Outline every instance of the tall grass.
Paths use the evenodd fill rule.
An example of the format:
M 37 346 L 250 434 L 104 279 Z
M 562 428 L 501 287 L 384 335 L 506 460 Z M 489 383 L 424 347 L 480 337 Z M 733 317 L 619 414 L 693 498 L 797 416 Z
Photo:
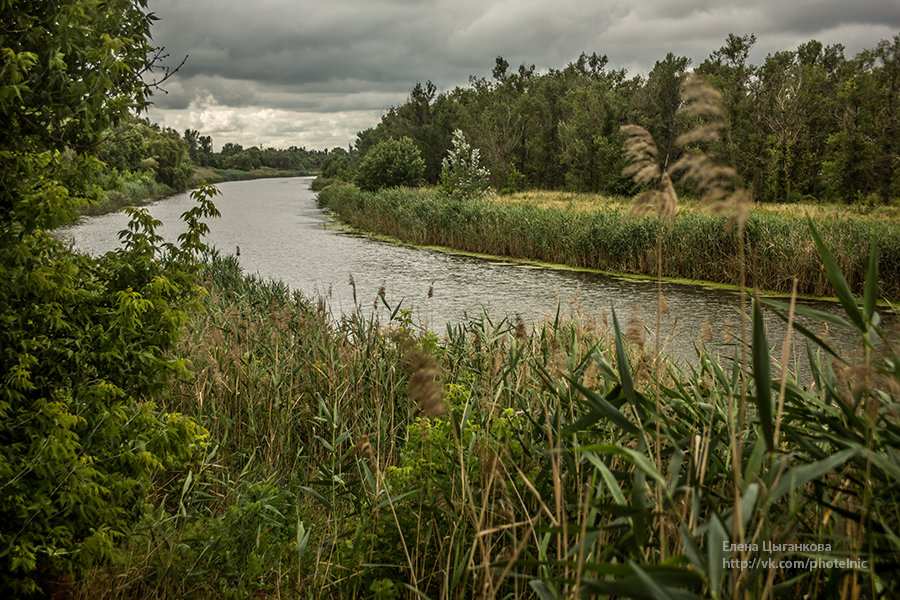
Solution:
M 826 340 L 811 341 L 812 381 L 797 382 L 788 370 L 768 376 L 768 343 L 757 319 L 749 349 L 755 365 L 747 393 L 751 406 L 742 430 L 731 436 L 729 406 L 740 390 L 740 361 L 716 358 L 700 346 L 698 366 L 684 371 L 667 363 L 657 367 L 642 336 L 624 331 L 614 313 L 598 322 L 574 314 L 537 324 L 483 317 L 449 327 L 442 338 L 415 328 L 409 315 L 373 297 L 379 308 L 336 319 L 278 284 L 242 275 L 233 259 L 216 259 L 208 266 L 206 310 L 192 318 L 182 349 L 195 374 L 165 397 L 166 409 L 195 415 L 209 431 L 207 458 L 190 470 L 160 481 L 157 516 L 134 543 L 130 563 L 96 573 L 71 594 L 140 597 L 464 598 L 613 596 L 622 597 L 837 597 L 856 589 L 859 597 L 890 597 L 900 591 L 890 572 L 900 559 L 898 413 L 900 374 L 893 339 L 879 328 L 869 296 L 858 311 L 868 338 L 885 337 L 889 342 L 870 344 L 866 356 L 833 359 Z M 733 567 L 731 560 L 854 560 L 853 566 L 807 569 L 805 563 Z M 738 496 L 747 550 L 725 550 L 722 544 L 736 541 L 732 517 Z M 767 550 L 763 543 L 816 544 L 804 549 Z M 658 384 L 663 401 L 651 399 Z
M 684 278 L 739 285 L 738 239 L 725 231 L 726 215 L 709 215 L 693 210 L 680 210 L 669 227 L 657 228 L 657 217 L 630 218 L 628 207 L 603 205 L 594 210 L 582 207 L 550 206 L 485 199 L 481 200 L 449 201 L 433 190 L 393 189 L 374 193 L 362 191 L 350 184 L 335 183 L 319 192 L 319 204 L 333 212 L 338 219 L 359 229 L 391 236 L 408 243 L 445 246 L 461 250 L 617 272 L 656 275 L 657 236 L 662 236 L 662 275 L 668 277 Z M 822 296 L 833 294 L 802 215 L 761 209 L 751 211 L 743 232 L 749 268 L 749 283 L 765 290 L 790 293 L 794 276 L 799 277 L 799 294 Z M 853 291 L 861 292 L 870 247 L 879 248 L 880 294 L 890 298 L 900 297 L 900 228 L 892 221 L 864 219 L 852 214 L 827 216 L 817 223 L 822 236 L 834 253 Z

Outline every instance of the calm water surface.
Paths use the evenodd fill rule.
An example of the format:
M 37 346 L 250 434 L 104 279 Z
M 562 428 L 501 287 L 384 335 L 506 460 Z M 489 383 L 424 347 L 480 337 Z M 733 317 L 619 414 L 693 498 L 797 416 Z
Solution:
M 655 329 L 656 283 L 468 257 L 386 243 L 348 234 L 333 227 L 327 215 L 316 206 L 316 194 L 308 189 L 312 178 L 289 178 L 221 183 L 215 202 L 223 216 L 211 222 L 208 242 L 228 254 L 240 246 L 240 261 L 246 271 L 282 281 L 311 297 L 324 296 L 335 315 L 354 311 L 351 277 L 355 280 L 357 301 L 365 312 L 373 311 L 379 288 L 384 285 L 390 305 L 412 309 L 414 321 L 439 333 L 450 323 L 457 323 L 486 311 L 494 321 L 521 314 L 527 323 L 536 323 L 559 314 L 570 316 L 574 312 L 604 322 L 614 308 L 623 326 L 631 316 L 643 317 L 651 331 Z M 673 333 L 665 347 L 670 356 L 682 361 L 692 361 L 694 344 L 708 322 L 717 342 L 730 326 L 739 337 L 738 296 L 732 292 L 667 282 L 662 286 L 670 311 L 662 320 L 663 336 Z M 76 248 L 97 255 L 119 247 L 118 232 L 126 227 L 128 217 L 121 212 L 86 219 L 58 233 L 61 239 L 73 241 Z M 181 194 L 149 205 L 150 214 L 164 223 L 158 233 L 173 241 L 183 230 L 179 216 L 193 204 L 188 194 Z M 775 315 L 767 316 L 768 340 L 780 352 L 785 327 Z M 816 308 L 838 312 L 836 305 L 818 304 Z M 851 341 L 838 339 L 838 343 L 847 347 Z M 722 352 L 731 355 L 732 351 L 721 345 Z

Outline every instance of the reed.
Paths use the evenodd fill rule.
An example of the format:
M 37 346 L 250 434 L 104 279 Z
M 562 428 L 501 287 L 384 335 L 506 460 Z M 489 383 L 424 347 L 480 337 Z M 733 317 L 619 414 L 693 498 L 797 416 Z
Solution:
M 862 301 L 847 296 L 849 316 L 831 323 L 857 328 L 869 349 L 866 356 L 835 358 L 827 341 L 798 328 L 811 347 L 812 380 L 796 381 L 789 366 L 771 378 L 766 335 L 757 319 L 747 349 L 753 367 L 745 394 L 750 404 L 742 430 L 732 436 L 730 406 L 741 391 L 739 366 L 698 347 L 698 366 L 685 369 L 654 359 L 638 335 L 628 334 L 614 313 L 595 322 L 573 310 L 541 324 L 480 316 L 448 328 L 441 338 L 415 327 L 410 315 L 378 298 L 359 300 L 369 310 L 338 318 L 275 283 L 242 274 L 232 258 L 216 258 L 207 266 L 205 310 L 193 316 L 180 350 L 195 374 L 162 398 L 167 410 L 193 414 L 209 431 L 206 459 L 189 470 L 159 480 L 157 516 L 135 540 L 129 563 L 98 572 L 72 589 L 70 596 L 146 597 L 464 598 L 614 596 L 647 597 L 836 597 L 855 588 L 860 597 L 887 597 L 900 591 L 889 569 L 898 562 L 898 404 L 900 379 L 894 336 L 879 327 L 870 284 Z M 735 539 L 733 516 L 737 495 L 748 551 L 722 549 Z M 741 571 L 725 562 L 741 556 L 799 562 L 773 568 L 765 561 Z M 807 570 L 805 559 L 845 560 L 845 567 Z M 824 265 L 843 296 L 849 293 L 830 254 Z M 812 550 L 768 549 L 764 544 L 813 544 Z
M 394 189 L 374 193 L 364 192 L 350 184 L 335 183 L 320 192 L 318 201 L 341 221 L 363 231 L 387 235 L 412 244 L 444 246 L 460 250 L 633 274 L 656 275 L 658 237 L 662 248 L 662 276 L 739 285 L 740 262 L 737 238 L 726 230 L 728 215 L 702 212 L 695 201 L 681 204 L 671 225 L 660 229 L 656 215 L 630 219 L 630 206 L 622 202 L 547 200 L 560 194 L 533 193 L 511 200 L 505 197 L 450 202 L 432 189 Z M 780 210 L 757 205 L 749 213 L 742 235 L 748 266 L 748 285 L 789 295 L 795 275 L 799 280 L 800 295 L 828 296 L 833 294 L 806 225 L 804 209 Z M 872 218 L 847 211 L 827 210 L 813 207 L 810 211 L 815 217 L 821 236 L 833 252 L 853 292 L 861 294 L 870 247 L 879 248 L 879 293 L 886 298 L 900 298 L 900 226 L 894 218 Z

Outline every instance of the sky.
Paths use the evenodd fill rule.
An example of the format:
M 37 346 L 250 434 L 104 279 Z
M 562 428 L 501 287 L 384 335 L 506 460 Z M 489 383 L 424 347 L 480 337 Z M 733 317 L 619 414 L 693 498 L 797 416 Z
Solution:
M 471 76 L 489 78 L 497 56 L 503 56 L 514 70 L 519 64 L 534 65 L 538 72 L 563 68 L 584 52 L 609 56 L 609 68 L 627 68 L 629 75 L 645 74 L 669 52 L 691 58 L 694 67 L 723 45 L 728 34 L 757 36 L 750 60 L 759 65 L 769 53 L 793 49 L 811 39 L 844 45 L 848 58 L 900 33 L 900 3 L 894 0 L 569 0 L 149 0 L 149 10 L 159 18 L 152 27 L 153 44 L 164 47 L 170 68 L 187 58 L 180 70 L 163 84 L 148 114 L 151 120 L 182 132 L 190 127 L 212 137 L 216 151 L 226 142 L 281 148 L 296 146 L 322 150 L 353 145 L 357 132 L 375 126 L 390 107 L 403 105 L 416 82 L 432 81 L 440 92 L 467 85 Z

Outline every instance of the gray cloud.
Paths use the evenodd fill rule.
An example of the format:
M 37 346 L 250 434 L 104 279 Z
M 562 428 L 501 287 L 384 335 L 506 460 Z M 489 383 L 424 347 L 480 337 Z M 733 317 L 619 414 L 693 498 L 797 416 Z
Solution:
M 149 7 L 159 18 L 153 29 L 155 43 L 166 47 L 173 62 L 188 54 L 188 63 L 164 86 L 168 93 L 155 96 L 150 118 L 182 130 L 187 123 L 221 141 L 270 145 L 347 146 L 359 130 L 375 125 L 385 109 L 403 102 L 415 82 L 431 79 L 441 91 L 466 84 L 470 75 L 488 77 L 496 56 L 503 55 L 511 65 L 534 64 L 540 70 L 563 67 L 583 51 L 607 54 L 611 65 L 644 74 L 668 52 L 691 57 L 695 66 L 721 45 L 728 33 L 756 33 L 757 41 L 752 58 L 759 63 L 769 54 L 815 38 L 825 43 L 844 43 L 850 56 L 900 31 L 900 13 L 895 0 L 794 0 L 717 1 L 619 0 L 284 0 L 154 0 Z

